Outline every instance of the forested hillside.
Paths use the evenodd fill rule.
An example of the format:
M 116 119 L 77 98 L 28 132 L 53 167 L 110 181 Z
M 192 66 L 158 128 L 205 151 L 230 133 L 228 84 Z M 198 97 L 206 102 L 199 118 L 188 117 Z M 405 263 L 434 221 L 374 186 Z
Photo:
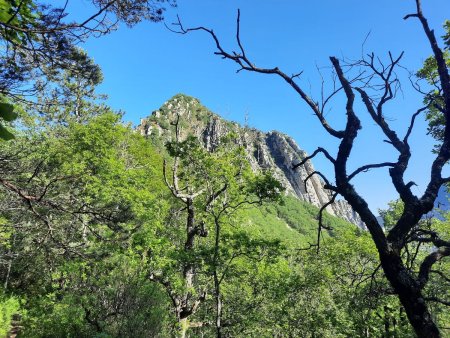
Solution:
M 109 109 L 85 99 L 76 116 L 62 107 L 43 118 L 28 111 L 21 112 L 21 127 L 15 130 L 16 138 L 2 146 L 1 247 L 3 260 L 1 265 L 2 291 L 3 334 L 12 329 L 25 337 L 60 336 L 167 337 L 181 333 L 187 336 L 214 336 L 217 329 L 225 336 L 250 337 L 340 337 L 359 337 L 388 334 L 398 337 L 409 337 L 411 332 L 396 298 L 389 295 L 377 262 L 377 254 L 367 232 L 326 213 L 318 247 L 317 207 L 286 193 L 268 171 L 254 172 L 236 135 L 227 135 L 215 149 L 206 150 L 198 140 L 184 133 L 184 139 L 168 141 L 161 138 L 141 136 Z M 437 306 L 434 311 L 437 318 L 445 321 L 445 312 Z M 178 126 L 167 124 L 174 130 Z
M 241 38 L 241 17 L 238 9 L 233 34 L 235 49 L 228 50 L 212 28 L 184 25 L 178 14 L 173 25 L 165 23 L 166 32 L 184 39 L 199 32 L 212 39 L 215 55 L 238 66 L 237 71 L 272 75 L 286 84 L 333 141 L 323 141 L 316 131 L 311 134 L 317 148 L 309 155 L 289 136 L 279 131 L 266 132 L 230 121 L 209 110 L 193 97 L 178 93 L 164 102 L 134 127 L 129 116 L 100 90 L 104 72 L 83 47 L 119 28 L 162 22 L 168 10 L 177 6 L 175 0 L 90 0 L 78 9 L 70 0 L 59 4 L 35 0 L 0 0 L 0 337 L 182 337 L 410 338 L 450 337 L 449 295 L 450 217 L 447 210 L 449 177 L 445 177 L 450 155 L 450 21 L 444 22 L 442 39 L 438 39 L 417 0 L 414 11 L 403 18 L 417 20 L 432 54 L 415 70 L 403 75 L 402 55 L 389 52 L 385 58 L 363 53 L 359 60 L 330 56 L 328 68 L 315 65 L 319 75 L 314 99 L 311 82 L 302 77 L 303 71 L 291 74 L 280 67 L 264 68 L 251 61 Z M 359 189 L 364 174 L 372 170 L 385 169 L 387 182 L 377 180 L 370 194 L 378 194 L 388 182 L 399 198 L 389 202 L 384 195 L 386 210 L 373 210 Z M 410 178 L 415 148 L 419 123 L 433 139 L 428 155 L 418 152 L 428 171 L 421 187 Z M 147 67 L 179 71 L 178 62 L 192 62 L 198 55 L 188 40 L 190 51 L 182 50 L 176 65 L 169 63 L 173 56 L 151 40 L 152 53 L 163 54 L 168 64 L 152 64 Z M 134 61 L 121 59 L 121 67 L 113 70 L 127 80 L 116 94 L 128 101 L 129 87 L 137 91 L 136 79 L 125 70 Z M 311 163 L 322 155 L 331 169 L 326 175 Z M 398 101 L 400 94 L 410 95 L 400 82 L 409 82 L 417 99 Z M 139 56 L 149 57 L 142 34 L 137 40 Z M 389 147 L 390 153 L 381 162 L 376 147 Z M 182 88 L 182 83 L 167 76 L 158 79 L 158 86 L 171 81 Z M 128 46 L 122 38 L 120 47 L 107 53 L 122 53 Z M 283 53 L 267 47 L 265 53 L 275 58 Z M 271 47 L 266 38 L 254 44 Z M 368 142 L 357 137 L 369 130 Z M 392 106 L 408 115 L 395 115 Z M 397 128 L 396 117 L 407 125 Z

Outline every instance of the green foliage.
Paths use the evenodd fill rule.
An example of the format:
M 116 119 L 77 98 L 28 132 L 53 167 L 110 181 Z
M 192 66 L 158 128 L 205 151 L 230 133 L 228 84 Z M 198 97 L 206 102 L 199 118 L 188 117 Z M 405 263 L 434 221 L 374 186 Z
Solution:
M 0 185 L 0 270 L 0 277 L 5 286 L 0 303 L 4 315 L 1 330 L 9 331 L 12 315 L 20 315 L 21 336 L 29 337 L 169 337 L 185 325 L 191 337 L 213 336 L 218 294 L 222 304 L 223 335 L 239 337 L 411 337 L 411 332 L 398 301 L 385 293 L 387 286 L 377 264 L 377 252 L 368 234 L 338 218 L 324 214 L 324 222 L 334 230 L 322 233 L 320 252 L 305 249 L 317 240 L 317 208 L 290 196 L 282 196 L 283 189 L 269 172 L 253 173 L 245 153 L 233 134 L 228 135 L 209 153 L 194 136 L 179 142 L 169 142 L 165 152 L 121 122 L 121 116 L 98 102 L 94 90 L 96 81 L 76 83 L 76 74 L 65 73 L 61 76 L 56 106 L 41 119 L 37 113 L 21 114 L 22 129 L 11 142 L 5 142 L 1 150 L 1 177 L 7 184 Z M 167 186 L 175 188 L 173 170 L 175 166 L 180 194 L 196 194 L 191 206 L 195 212 L 196 238 L 187 251 L 187 208 L 182 198 L 176 198 Z M 192 303 L 206 292 L 206 296 L 187 322 L 177 324 L 175 299 Z M 447 293 L 437 274 L 432 276 L 427 295 Z M 391 204 L 391 209 L 383 215 L 387 226 L 393 225 L 402 207 L 397 204 Z M 448 322 L 448 315 L 438 303 L 431 311 L 441 324 Z M 448 221 L 430 223 L 426 229 L 446 230 Z M 173 156 L 166 159 L 166 183 L 162 174 L 163 162 L 161 154 Z M 192 267 L 192 282 L 186 283 L 186 271 Z M 199 124 L 207 112 L 195 110 Z M 195 107 L 192 97 L 176 96 Z M 446 271 L 449 265 L 443 261 L 436 269 Z M 42 95 L 39 100 L 46 102 L 54 97 Z M 189 327 L 190 323 L 208 323 L 204 326 Z
M 418 275 L 421 267 L 420 264 L 425 261 L 427 256 L 436 249 L 431 241 L 427 240 L 425 234 L 432 234 L 432 236 L 438 236 L 444 241 L 450 240 L 449 221 L 449 213 L 443 213 L 444 219 L 440 220 L 436 218 L 425 218 L 420 221 L 412 231 L 411 240 L 407 243 L 402 251 L 402 256 L 406 266 L 413 274 Z M 434 299 L 447 298 L 450 294 L 450 288 L 444 277 L 450 268 L 450 261 L 443 259 L 434 264 L 427 285 L 424 289 L 424 297 Z M 385 228 L 389 230 L 394 226 L 403 213 L 404 205 L 400 199 L 389 203 L 389 208 L 385 210 L 380 210 L 380 214 L 383 218 L 385 224 Z M 439 327 L 440 326 L 445 328 L 450 319 L 447 313 L 446 306 L 438 302 L 429 301 L 429 309 Z M 398 313 L 398 305 L 396 309 L 397 313 L 392 308 L 391 303 L 386 306 L 390 306 L 387 315 L 404 317 L 403 309 L 400 308 L 400 313 Z M 416 241 L 419 239 L 425 239 L 422 241 Z
M 277 204 L 267 203 L 266 205 L 259 207 L 253 206 L 253 207 L 242 210 L 238 213 L 240 221 L 246 228 L 250 232 L 268 239 L 281 240 L 285 245 L 289 245 L 291 247 L 297 247 L 302 245 L 306 245 L 314 240 L 313 233 L 314 224 L 310 222 L 309 228 L 303 229 L 301 233 L 296 229 L 292 228 L 288 222 L 278 216 L 276 210 Z
M 249 191 L 257 196 L 260 200 L 269 199 L 279 201 L 281 201 L 281 194 L 284 190 L 284 188 L 279 181 L 275 179 L 273 175 L 267 171 L 263 173 L 256 175 L 250 184 Z
M 318 208 L 308 203 L 299 201 L 292 197 L 287 196 L 283 199 L 283 203 L 276 205 L 276 208 L 278 216 L 283 219 L 293 228 L 306 235 L 311 233 L 311 231 L 317 229 L 317 217 L 319 210 Z M 337 217 L 332 216 L 327 213 L 324 213 L 324 223 L 333 228 L 348 227 L 348 223 Z
M 163 183 L 160 171 L 162 160 L 145 140 L 119 121 L 121 116 L 108 112 L 83 123 L 73 121 L 66 127 L 57 126 L 31 135 L 22 135 L 2 149 L 4 156 L 10 156 L 20 149 L 27 149 L 27 156 L 15 159 L 11 164 L 15 166 L 14 176 L 6 178 L 20 188 L 42 197 L 29 208 L 20 197 L 3 189 L 0 200 L 2 218 L 0 250 L 4 256 L 13 258 L 0 266 L 1 277 L 9 281 L 9 290 L 20 293 L 25 300 L 21 325 L 26 336 L 88 336 L 98 328 L 88 320 L 89 315 L 100 323 L 99 329 L 113 336 L 133 336 L 138 328 L 144 337 L 160 326 L 164 305 L 149 306 L 163 297 L 141 274 L 136 259 L 144 260 L 165 211 Z M 122 280 L 127 267 L 132 268 L 126 280 Z M 113 279 L 122 283 L 110 284 Z M 124 296 L 117 301 L 118 293 Z M 143 246 L 137 245 L 139 237 Z M 108 313 L 106 320 L 101 317 Z M 8 273 L 8 263 L 12 272 Z M 49 236 L 48 227 L 52 229 Z
M 37 19 L 39 18 L 40 14 L 37 10 L 37 6 L 35 1 L 29 0 L 20 1 L 20 2 L 12 0 L 0 0 L 0 22 L 18 27 L 25 27 L 36 24 Z M 17 44 L 21 44 L 25 46 L 29 44 L 26 33 L 20 30 L 8 30 L 5 32 L 7 38 Z
M 416 76 L 420 79 L 426 80 L 431 87 L 430 91 L 424 97 L 424 104 L 428 106 L 426 114 L 426 118 L 429 124 L 428 131 L 436 140 L 441 141 L 443 137 L 445 118 L 441 111 L 438 107 L 444 105 L 444 100 L 441 93 L 439 81 L 439 77 L 436 60 L 434 57 L 428 57 L 425 61 L 423 67 L 417 72 Z M 450 67 L 450 21 L 447 20 L 444 24 L 444 28 L 447 33 L 442 37 L 446 46 L 443 52 L 447 67 Z
M 388 209 L 384 210 L 379 210 L 379 213 L 383 220 L 383 223 L 386 230 L 390 230 L 396 223 L 401 216 L 403 212 L 404 208 L 404 204 L 400 199 L 398 200 L 392 201 L 388 203 Z
M 221 287 L 236 272 L 235 267 L 242 260 L 256 261 L 259 257 L 280 247 L 278 240 L 267 240 L 256 237 L 239 224 L 238 210 L 270 200 L 274 201 L 278 199 L 283 187 L 267 173 L 255 175 L 252 171 L 243 148 L 238 146 L 234 135 L 228 135 L 222 139 L 220 145 L 210 153 L 201 146 L 197 138 L 189 136 L 183 141 L 168 142 L 166 146 L 169 155 L 173 157 L 170 179 L 166 178 L 167 184 L 176 198 L 184 207 L 178 207 L 182 212 L 173 211 L 167 223 L 171 225 L 161 234 L 164 239 L 161 243 L 164 253 L 163 257 L 155 257 L 151 263 L 153 278 L 165 287 L 175 305 L 183 299 L 197 299 L 205 292 L 215 295 L 215 301 L 203 299 L 200 310 L 189 314 L 189 322 L 199 320 L 210 320 L 203 317 L 205 307 L 218 305 L 217 299 L 222 298 Z M 185 321 L 179 319 L 179 309 L 174 307 L 180 330 L 188 330 L 191 325 Z M 187 302 L 182 305 L 189 311 L 191 305 Z M 219 313 L 217 308 L 213 312 Z
M 130 27 L 144 20 L 156 22 L 163 20 L 164 4 L 175 5 L 175 0 L 143 1 L 116 0 L 112 2 L 91 0 L 94 10 L 81 18 L 79 22 L 67 21 L 68 17 L 73 17 L 66 11 L 70 6 L 59 4 L 55 5 L 47 1 L 21 0 L 0 0 L 0 40 L 3 47 L 0 53 L 0 94 L 13 98 L 25 94 L 33 94 L 37 91 L 51 90 L 52 86 L 51 82 L 63 69 L 84 79 L 92 79 L 98 77 L 98 68 L 87 55 L 77 48 L 76 44 L 92 36 L 99 36 L 107 34 L 116 28 L 118 22 L 124 22 Z
M 281 197 L 281 201 L 269 202 L 260 207 L 248 208 L 240 212 L 242 222 L 252 229 L 253 232 L 263 234 L 269 238 L 281 239 L 283 242 L 290 243 L 289 246 L 297 248 L 302 247 L 306 247 L 310 243 L 315 243 L 317 240 L 317 216 L 320 209 L 306 202 L 300 201 L 296 198 L 290 195 Z M 343 220 L 337 217 L 324 213 L 324 223 L 335 229 L 354 227 Z M 325 236 L 339 236 L 331 232 L 328 235 L 325 231 Z
M 443 37 L 444 42 L 447 48 L 450 48 L 450 20 L 446 20 L 444 24 L 444 29 L 446 32 L 446 33 Z
M 425 289 L 425 294 L 429 297 L 433 297 L 439 299 L 450 299 L 450 286 L 448 282 L 448 278 L 446 279 L 450 270 L 450 259 L 443 259 L 433 265 L 433 271 L 430 275 L 430 280 Z M 446 212 L 442 220 L 434 218 L 425 222 L 426 229 L 439 234 L 440 238 L 445 241 L 450 241 L 450 213 Z M 450 323 L 450 315 L 448 310 L 448 306 L 438 302 L 430 302 L 430 311 L 443 332 L 448 332 L 448 323 Z M 422 257 L 430 251 L 434 249 L 431 245 L 423 247 Z
M 4 103 L 0 103 L 0 117 L 4 119 L 6 121 L 10 122 L 16 119 L 17 118 L 17 114 L 13 112 L 14 108 L 11 104 Z
M 16 119 L 18 115 L 14 111 L 14 106 L 10 104 L 2 102 L 0 102 L 0 119 L 2 119 L 7 122 L 11 122 L 15 120 Z M 1 122 L 0 125 L 0 139 L 6 140 L 10 140 L 14 138 L 14 135 L 10 132 L 7 129 Z
M 138 336 L 155 336 L 164 330 L 164 325 L 167 320 L 166 304 L 161 290 L 141 276 L 140 262 L 127 256 L 115 254 L 103 261 L 88 264 L 84 261 L 73 262 L 64 266 L 55 280 L 57 286 L 53 293 L 41 298 L 33 299 L 31 308 L 23 319 L 24 335 L 32 337 L 52 336 L 59 337 L 68 335 L 75 336 L 82 336 L 103 335 L 109 337 Z
M 0 276 L 8 282 L 5 300 L 16 294 L 24 302 L 9 312 L 21 314 L 22 335 L 27 337 L 94 336 L 114 337 L 131 336 L 171 336 L 178 330 L 173 305 L 164 284 L 170 283 L 172 292 L 195 299 L 207 290 L 206 299 L 189 319 L 190 323 L 213 322 L 216 311 L 214 275 L 219 275 L 224 335 L 240 337 L 347 337 L 376 336 L 409 337 L 411 333 L 398 302 L 381 291 L 387 287 L 377 267 L 377 254 L 368 234 L 327 213 L 324 221 L 334 229 L 330 233 L 324 232 L 320 252 L 303 250 L 317 240 L 317 208 L 289 196 L 281 197 L 282 187 L 267 173 L 252 173 L 244 151 L 230 134 L 212 153 L 206 151 L 195 138 L 169 143 L 167 152 L 178 159 L 178 184 L 188 192 L 201 191 L 194 201 L 196 224 L 204 224 L 205 236 L 198 236 L 191 251 L 186 251 L 186 216 L 183 204 L 173 197 L 165 185 L 162 173 L 163 160 L 152 144 L 120 122 L 120 116 L 108 110 L 100 114 L 88 114 L 84 122 L 69 118 L 66 123 L 51 123 L 46 127 L 23 131 L 2 149 L 3 156 L 12 156 L 19 149 L 27 149 L 26 156 L 16 159 L 14 175 L 6 178 L 21 189 L 39 196 L 51 181 L 41 202 L 31 202 L 37 215 L 15 194 L 3 187 L 1 196 L 0 251 L 6 257 L 13 257 L 0 266 Z M 214 336 L 214 326 L 188 329 L 191 336 Z M 195 266 L 194 282 L 188 288 L 182 275 L 186 266 Z M 168 158 L 166 165 L 168 184 L 173 185 L 171 166 L 176 162 Z M 447 319 L 442 307 L 437 306 L 433 311 L 441 323 Z M 149 279 L 151 273 L 161 277 L 164 285 Z M 48 236 L 48 225 L 43 220 L 51 220 L 52 236 Z M 441 286 L 436 279 L 436 291 Z
M 13 317 L 19 313 L 20 304 L 18 299 L 13 296 L 7 296 L 2 293 L 0 295 L 0 337 L 7 337 L 12 327 L 13 323 Z

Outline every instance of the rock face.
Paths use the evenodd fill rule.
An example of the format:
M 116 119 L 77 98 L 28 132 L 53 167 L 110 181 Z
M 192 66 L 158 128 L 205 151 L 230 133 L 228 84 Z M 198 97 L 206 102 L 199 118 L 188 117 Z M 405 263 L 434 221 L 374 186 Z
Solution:
M 301 150 L 293 139 L 286 135 L 276 131 L 265 133 L 253 128 L 242 127 L 237 123 L 226 121 L 202 106 L 197 99 L 179 94 L 168 101 L 158 110 L 154 112 L 148 118 L 142 119 L 137 129 L 140 133 L 153 139 L 163 141 L 171 140 L 175 135 L 174 128 L 171 124 L 179 118 L 181 140 L 189 134 L 193 134 L 202 141 L 206 149 L 211 150 L 218 146 L 221 138 L 231 132 L 237 134 L 240 143 L 246 150 L 249 161 L 254 171 L 270 170 L 286 189 L 286 193 L 320 207 L 330 200 L 330 192 L 324 189 L 324 183 L 317 175 L 313 175 L 307 182 L 305 187 L 304 180 L 315 170 L 310 160 L 305 165 L 293 170 L 291 166 L 307 156 L 305 152 Z M 339 200 L 327 207 L 328 213 L 339 217 L 359 226 L 365 227 L 360 218 L 345 200 Z

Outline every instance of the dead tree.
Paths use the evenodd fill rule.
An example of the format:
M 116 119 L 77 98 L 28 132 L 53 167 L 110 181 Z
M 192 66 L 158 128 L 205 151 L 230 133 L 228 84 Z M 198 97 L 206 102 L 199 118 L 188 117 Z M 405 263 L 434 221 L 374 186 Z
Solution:
M 409 140 L 417 116 L 430 106 L 422 107 L 412 114 L 407 131 L 404 137 L 399 136 L 391 127 L 384 114 L 385 104 L 394 99 L 399 81 L 395 73 L 403 54 L 396 58 L 389 54 L 389 61 L 383 64 L 373 54 L 355 63 L 345 63 L 335 57 L 329 57 L 338 84 L 335 90 L 320 103 L 313 100 L 297 81 L 300 74 L 288 75 L 277 67 L 271 68 L 260 68 L 250 61 L 241 42 L 240 35 L 240 14 L 238 10 L 236 40 L 239 50 L 229 52 L 224 49 L 214 31 L 204 27 L 184 28 L 178 19 L 176 32 L 184 34 L 196 31 L 202 31 L 208 33 L 214 41 L 217 49 L 215 55 L 236 62 L 240 68 L 236 72 L 244 71 L 276 75 L 282 79 L 292 88 L 314 113 L 327 133 L 340 141 L 337 153 L 334 157 L 325 149 L 319 147 L 313 154 L 294 166 L 298 167 L 321 152 L 328 159 L 334 168 L 334 183 L 329 182 L 320 172 L 315 172 L 325 180 L 325 188 L 331 190 L 333 197 L 340 194 L 360 216 L 366 225 L 377 248 L 381 265 L 385 275 L 405 309 L 409 321 L 419 337 L 427 338 L 440 337 L 439 329 L 433 319 L 428 308 L 428 303 L 434 300 L 447 305 L 448 301 L 440 299 L 427 299 L 423 291 L 433 270 L 433 265 L 450 254 L 450 242 L 442 239 L 437 232 L 420 230 L 419 222 L 424 215 L 431 211 L 440 188 L 444 184 L 450 182 L 450 177 L 442 177 L 442 169 L 450 158 L 450 80 L 442 49 L 438 45 L 434 32 L 429 26 L 422 12 L 420 0 L 416 0 L 417 13 L 406 15 L 405 19 L 415 17 L 419 19 L 432 50 L 437 65 L 443 102 L 438 108 L 445 118 L 444 137 L 433 161 L 427 187 L 423 196 L 416 196 L 411 190 L 414 182 L 405 182 L 404 177 L 411 155 Z M 367 203 L 350 182 L 356 176 L 373 168 L 389 168 L 389 173 L 393 184 L 404 204 L 404 211 L 395 225 L 388 233 L 384 232 L 376 217 L 369 208 Z M 361 99 L 365 108 L 372 119 L 398 153 L 397 161 L 363 165 L 352 172 L 348 172 L 348 161 L 361 128 L 361 123 L 354 104 L 356 99 Z M 409 270 L 402 258 L 402 251 L 411 238 L 420 243 L 431 243 L 435 248 L 421 263 L 418 273 Z M 338 91 L 345 93 L 346 100 L 345 111 L 345 129 L 335 129 L 328 122 L 324 113 L 325 106 Z M 346 67 L 361 67 L 365 70 L 357 73 L 355 77 L 349 77 Z M 379 96 L 370 95 L 370 89 L 376 89 Z

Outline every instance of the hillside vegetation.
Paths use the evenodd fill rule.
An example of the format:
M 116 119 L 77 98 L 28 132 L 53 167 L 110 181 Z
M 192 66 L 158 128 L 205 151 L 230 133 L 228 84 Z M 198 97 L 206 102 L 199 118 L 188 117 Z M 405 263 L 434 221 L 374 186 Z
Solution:
M 2 168 L 0 249 L 3 258 L 0 270 L 3 285 L 0 304 L 2 311 L 1 329 L 5 332 L 13 330 L 23 337 L 168 337 L 183 334 L 190 337 L 214 336 L 219 329 L 224 336 L 241 337 L 365 337 L 386 334 L 397 337 L 411 337 L 411 332 L 398 301 L 384 292 L 387 287 L 378 268 L 376 251 L 366 232 L 334 216 L 325 215 L 324 223 L 330 230 L 322 230 L 319 251 L 316 245 L 318 208 L 283 192 L 280 185 L 267 173 L 254 173 L 241 147 L 230 138 L 227 146 L 208 152 L 194 138 L 169 144 L 167 150 L 150 138 L 145 138 L 120 121 L 120 116 L 103 107 L 94 106 L 87 107 L 82 120 L 62 113 L 50 121 L 30 112 L 22 112 L 23 127 L 16 129 L 16 139 L 2 145 L 2 158 L 9 159 Z M 200 191 L 190 207 L 167 187 L 174 187 L 173 169 L 176 162 L 181 195 Z M 195 238 L 188 244 L 189 207 L 195 211 Z M 437 306 L 434 313 L 439 319 L 446 314 Z M 166 183 L 163 174 L 163 158 L 166 166 Z M 215 324 L 220 309 L 220 328 Z
M 420 63 L 396 53 L 329 56 L 329 66 L 316 65 L 317 77 L 312 77 L 302 42 L 315 51 L 318 43 L 332 47 L 334 41 L 353 54 L 348 28 L 342 24 L 342 39 L 333 39 L 320 20 L 353 14 L 354 3 L 311 7 L 317 13 L 299 22 L 297 12 L 261 7 L 271 19 L 268 36 L 262 28 L 249 40 L 250 27 L 259 21 L 238 18 L 230 24 L 224 10 L 211 15 L 213 8 L 189 2 L 171 26 L 166 10 L 177 5 L 177 0 L 98 0 L 76 1 L 0 0 L 0 317 L 0 337 L 162 337 L 199 338 L 203 337 L 400 338 L 450 338 L 450 261 L 450 222 L 445 191 L 450 185 L 445 169 L 450 161 L 450 22 L 445 20 L 440 39 L 432 26 L 438 10 L 428 18 L 420 0 L 400 16 L 416 22 L 429 49 L 415 40 Z M 231 105 L 244 98 L 262 109 L 260 116 L 273 116 L 274 110 L 292 110 L 300 101 L 303 116 L 316 117 L 324 135 L 317 130 L 298 130 L 316 150 L 308 155 L 291 137 L 279 131 L 263 131 L 228 121 L 206 108 L 196 98 L 177 93 L 134 128 L 123 118 L 129 116 L 106 105 L 107 96 L 96 92 L 104 77 L 100 68 L 80 45 L 97 48 L 86 41 L 105 36 L 120 27 L 165 21 L 168 30 L 186 36 L 201 34 L 212 39 L 214 54 L 235 65 L 237 73 L 258 73 L 264 76 L 246 79 L 243 94 L 229 97 Z M 118 68 L 109 67 L 110 94 L 132 108 L 151 94 L 186 87 L 224 94 L 233 81 L 214 69 L 216 65 L 200 57 L 202 39 L 165 39 L 170 35 L 151 34 L 141 26 L 134 35 L 115 35 L 95 56 L 118 57 Z M 370 170 L 384 170 L 390 173 L 369 196 L 392 187 L 399 197 L 377 216 L 361 192 L 365 182 L 361 175 Z M 408 8 L 395 5 L 371 8 L 370 15 L 352 15 L 351 26 L 387 26 L 381 18 Z M 418 149 L 427 136 L 418 132 L 427 122 L 429 135 L 437 142 L 428 156 L 418 156 L 430 173 L 413 182 Z M 393 22 L 388 39 L 375 49 L 407 41 L 401 27 Z M 259 82 L 265 77 L 275 77 L 296 95 L 288 97 Z M 313 166 L 315 155 L 324 156 L 333 173 L 329 178 Z M 269 48 L 271 35 L 291 49 Z M 275 96 L 271 104 L 260 106 L 262 92 Z M 294 118 L 288 121 L 300 129 L 309 124 Z M 257 11 L 244 1 L 251 16 Z M 281 20 L 294 26 L 278 25 L 271 24 Z M 300 35 L 313 32 L 310 42 Z M 193 18 L 202 27 L 188 26 Z M 265 69 L 264 59 L 275 63 Z M 436 201 L 444 206 L 435 212 Z M 292 65 L 302 71 L 292 74 Z

